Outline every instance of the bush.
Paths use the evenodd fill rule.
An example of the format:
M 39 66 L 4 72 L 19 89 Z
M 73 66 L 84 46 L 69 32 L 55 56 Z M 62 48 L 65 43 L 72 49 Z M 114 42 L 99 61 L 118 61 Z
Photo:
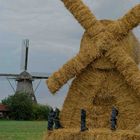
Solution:
M 10 119 L 19 120 L 47 120 L 48 116 L 48 113 L 50 109 L 50 107 L 46 105 L 34 104 L 28 94 L 24 93 L 18 93 L 16 94 L 15 94 L 6 98 L 3 100 L 2 99 L 2 104 L 4 104 L 8 106 L 10 111 L 9 116 Z
M 30 120 L 32 117 L 32 101 L 30 97 L 29 98 L 28 94 L 24 93 L 20 93 L 10 96 L 7 98 L 3 100 L 2 99 L 2 103 L 8 105 L 10 111 L 9 116 L 11 119 L 18 120 Z
M 50 109 L 51 108 L 46 105 L 34 104 L 33 107 L 33 119 L 36 120 L 47 120 L 48 118 L 48 114 Z

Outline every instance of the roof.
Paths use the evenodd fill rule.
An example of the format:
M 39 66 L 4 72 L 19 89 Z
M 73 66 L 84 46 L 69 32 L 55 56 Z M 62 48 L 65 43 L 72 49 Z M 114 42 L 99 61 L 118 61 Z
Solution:
M 9 111 L 8 106 L 3 104 L 0 104 L 0 111 Z
M 17 82 L 19 80 L 31 80 L 32 82 L 32 77 L 27 71 L 23 71 L 22 74 L 21 72 L 17 78 Z

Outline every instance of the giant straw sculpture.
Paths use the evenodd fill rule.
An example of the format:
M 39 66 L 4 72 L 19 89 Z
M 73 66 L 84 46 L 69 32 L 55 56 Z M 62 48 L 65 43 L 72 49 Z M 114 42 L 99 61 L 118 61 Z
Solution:
M 60 89 L 69 79 L 74 78 L 64 103 L 63 108 L 61 114 L 61 122 L 65 128 L 69 129 L 76 128 L 80 128 L 80 109 L 83 108 L 87 111 L 87 127 L 91 129 L 96 128 L 109 128 L 109 118 L 112 106 L 116 106 L 119 110 L 118 123 L 118 129 L 126 130 L 132 130 L 136 128 L 140 123 L 140 73 L 139 69 L 137 65 L 139 62 L 139 56 L 138 52 L 140 45 L 138 41 L 134 35 L 131 30 L 139 25 L 140 21 L 140 4 L 137 5 L 121 18 L 115 21 L 105 20 L 97 20 L 95 16 L 81 0 L 61 0 L 67 8 L 73 15 L 85 30 L 85 32 L 81 41 L 81 45 L 79 53 L 65 64 L 47 80 L 48 87 L 53 94 Z

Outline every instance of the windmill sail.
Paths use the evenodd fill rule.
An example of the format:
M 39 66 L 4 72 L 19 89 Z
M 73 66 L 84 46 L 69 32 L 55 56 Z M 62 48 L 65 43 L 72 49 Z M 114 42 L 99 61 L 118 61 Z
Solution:
M 29 41 L 30 40 L 27 39 L 23 40 L 22 46 L 22 50 L 21 63 L 21 69 L 22 71 L 26 71 L 27 69 L 28 61 L 28 57 L 29 45 Z
M 48 77 L 52 74 L 50 73 L 45 73 L 35 72 L 31 72 L 31 74 L 34 80 L 35 79 L 48 79 Z
M 20 74 L 12 74 L 4 73 L 0 73 L 0 79 L 1 77 L 11 79 L 16 79 L 16 77 Z

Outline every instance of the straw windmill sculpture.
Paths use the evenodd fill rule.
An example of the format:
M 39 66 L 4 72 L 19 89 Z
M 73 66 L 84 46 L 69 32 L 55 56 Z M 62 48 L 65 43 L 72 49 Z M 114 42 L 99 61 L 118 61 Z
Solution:
M 134 35 L 131 30 L 139 25 L 140 21 L 140 3 L 133 8 L 126 14 L 122 17 L 117 20 L 113 21 L 107 20 L 97 20 L 95 16 L 81 0 L 61 0 L 67 8 L 73 15 L 82 26 L 86 30 L 81 41 L 81 45 L 79 53 L 65 64 L 47 80 L 47 85 L 51 92 L 54 93 L 60 89 L 69 79 L 74 78 L 63 106 L 60 118 L 63 125 L 65 129 L 80 128 L 80 109 L 83 108 L 87 111 L 87 126 L 89 129 L 102 128 L 109 128 L 109 119 L 112 107 L 112 106 L 116 106 L 119 111 L 118 122 L 118 129 L 125 130 L 134 130 L 140 123 L 140 71 L 137 65 L 138 65 L 139 61 L 138 52 L 140 45 L 138 41 Z M 140 134 L 139 136 L 136 140 L 140 139 Z

